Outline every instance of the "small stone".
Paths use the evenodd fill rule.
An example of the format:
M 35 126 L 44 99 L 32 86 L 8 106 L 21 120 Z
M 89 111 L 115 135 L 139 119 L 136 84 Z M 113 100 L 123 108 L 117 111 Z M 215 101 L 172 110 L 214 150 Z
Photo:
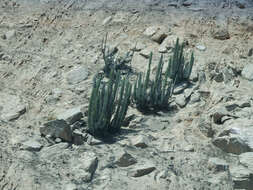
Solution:
M 141 148 L 145 148 L 148 147 L 148 138 L 146 136 L 140 135 L 136 137 L 135 137 L 132 139 L 131 140 L 132 144 L 137 147 Z
M 38 142 L 34 140 L 29 140 L 22 143 L 22 148 L 21 148 L 22 150 L 35 151 L 40 151 L 40 150 L 42 147 L 42 145 Z
M 150 174 L 152 172 L 156 169 L 156 167 L 149 165 L 145 166 L 141 166 L 137 168 L 132 171 L 131 171 L 127 174 L 132 177 L 139 177 Z
M 40 128 L 40 133 L 45 136 L 47 135 L 51 135 L 53 138 L 57 138 L 57 137 L 68 142 L 71 142 L 72 140 L 72 132 L 70 126 L 65 122 L 67 121 L 61 120 L 54 120 L 46 123 L 42 126 Z
M 61 143 L 62 141 L 62 139 L 61 138 L 57 138 L 53 141 L 55 141 L 55 143 Z
M 207 48 L 203 45 L 197 45 L 196 48 L 201 51 L 205 51 L 206 49 Z
M 253 64 L 250 64 L 246 65 L 243 69 L 241 74 L 243 75 L 241 76 L 248 80 L 251 81 L 253 80 Z
M 173 94 L 175 94 L 175 95 L 183 93 L 184 91 L 188 86 L 189 85 L 185 82 L 186 83 L 183 83 L 176 85 L 174 89 Z
M 189 104 L 193 104 L 200 101 L 201 99 L 200 98 L 200 94 L 197 92 L 196 92 L 191 95 Z
M 192 0 L 187 0 L 183 2 L 182 5 L 186 7 L 188 7 L 192 5 Z
M 178 105 L 182 108 L 185 107 L 185 106 L 187 102 L 186 103 L 186 99 L 184 95 L 185 94 L 183 94 L 176 96 L 176 97 L 175 101 L 177 105 Z
M 216 39 L 221 40 L 225 40 L 230 39 L 230 36 L 228 30 L 224 28 L 220 28 L 222 29 L 217 29 L 213 34 L 213 38 Z
M 7 32 L 4 34 L 4 39 L 7 39 L 8 40 L 12 38 L 16 35 L 16 31 L 15 30 L 11 30 Z
M 151 37 L 152 36 L 159 30 L 157 26 L 154 26 L 150 27 L 146 28 L 146 29 L 143 34 L 146 36 Z
M 129 166 L 137 163 L 137 161 L 133 156 L 126 152 L 124 152 L 119 156 L 121 157 L 117 160 L 116 164 L 120 167 L 127 167 Z
M 89 75 L 89 73 L 86 67 L 80 66 L 81 67 L 77 67 L 67 73 L 66 78 L 67 82 L 71 85 L 74 85 L 79 83 L 87 79 Z
M 109 16 L 107 17 L 103 20 L 102 25 L 106 25 L 112 20 L 112 16 Z
M 73 132 L 72 137 L 73 135 L 73 143 L 76 145 L 82 145 L 84 143 L 85 137 L 84 139 L 84 134 L 80 131 L 77 129 L 76 128 Z
M 209 170 L 213 170 L 217 172 L 221 172 L 226 171 L 228 170 L 229 166 L 226 161 L 215 157 L 214 158 L 210 158 L 208 162 L 208 166 Z
M 215 81 L 219 83 L 224 81 L 224 78 L 223 73 L 220 73 L 216 74 L 216 76 L 214 78 Z

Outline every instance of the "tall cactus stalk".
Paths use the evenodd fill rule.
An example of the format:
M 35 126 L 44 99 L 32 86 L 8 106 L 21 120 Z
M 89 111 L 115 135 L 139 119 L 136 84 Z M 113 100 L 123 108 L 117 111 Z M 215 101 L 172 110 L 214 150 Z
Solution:
M 116 73 L 116 79 L 114 79 L 114 74 L 115 73 L 111 72 L 109 82 L 106 84 L 102 84 L 102 78 L 95 78 L 94 81 L 92 92 L 89 104 L 88 117 L 88 129 L 91 134 L 95 136 L 104 136 L 109 133 L 114 133 L 120 130 L 121 125 L 125 118 L 130 101 L 131 95 L 131 86 L 130 82 L 126 79 L 121 80 L 119 73 Z

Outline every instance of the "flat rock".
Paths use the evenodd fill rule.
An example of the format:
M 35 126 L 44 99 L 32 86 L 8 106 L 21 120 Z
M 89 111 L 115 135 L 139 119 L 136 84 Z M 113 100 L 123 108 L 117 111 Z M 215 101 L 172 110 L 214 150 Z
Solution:
M 138 136 L 131 139 L 131 143 L 135 146 L 140 148 L 144 148 L 148 147 L 148 144 L 149 140 L 146 136 L 142 135 L 138 135 Z
M 240 154 L 253 151 L 253 122 L 252 120 L 244 119 L 239 119 L 235 120 L 230 120 L 226 122 L 226 126 L 213 141 L 213 144 L 221 149 L 226 152 L 236 154 Z
M 246 65 L 243 69 L 241 74 L 243 78 L 248 79 L 246 80 L 252 81 L 253 79 L 253 64 L 250 64 Z
M 253 171 L 253 152 L 245 152 L 247 153 L 243 153 L 239 155 L 239 160 L 242 165 Z
M 26 112 L 26 106 L 18 96 L 13 95 L 6 93 L 0 92 L 0 118 L 4 120 L 5 121 L 11 121 L 17 119 Z
M 220 172 L 227 171 L 229 169 L 229 165 L 228 164 L 225 160 L 214 157 L 215 158 L 210 158 L 208 161 L 208 168 L 211 170 L 215 170 L 213 171 Z
M 151 165 L 143 165 L 145 166 L 140 166 L 129 172 L 128 175 L 132 177 L 141 177 L 145 175 L 147 175 L 154 171 L 156 168 L 155 166 Z
M 68 84 L 74 85 L 79 83 L 87 79 L 89 75 L 89 73 L 86 67 L 82 66 L 79 66 L 68 72 L 66 76 L 66 81 L 67 79 Z
M 57 119 L 61 120 L 62 119 L 66 121 L 67 123 L 71 125 L 72 124 L 80 120 L 83 116 L 82 110 L 83 106 L 79 106 L 74 108 L 69 109 L 64 112 L 57 115 Z
M 98 165 L 98 159 L 94 153 L 87 152 L 81 154 L 80 157 L 74 157 L 70 160 L 69 164 L 70 164 L 69 168 L 71 173 L 73 174 L 72 176 L 72 180 L 78 184 L 86 183 L 91 181 L 96 170 Z
M 122 152 L 119 156 L 119 158 L 116 162 L 116 164 L 120 167 L 127 167 L 129 166 L 137 163 L 137 160 L 130 154 L 126 152 Z
M 65 141 L 70 142 L 72 141 L 72 132 L 70 127 L 65 120 L 54 120 L 46 123 L 42 126 L 40 128 L 40 133 L 45 136 L 49 135 L 54 138 L 60 138 Z
M 49 161 L 55 159 L 55 157 L 59 157 L 59 155 L 61 155 L 64 151 L 65 150 L 69 147 L 69 144 L 67 143 L 60 143 L 47 147 L 42 148 L 39 155 L 41 159 L 47 160 Z
M 230 170 L 230 172 L 234 185 L 234 189 L 245 189 L 249 190 L 253 189 L 253 174 L 252 170 L 250 170 L 243 166 L 239 165 L 239 166 L 232 167 Z
M 31 151 L 40 151 L 42 147 L 42 145 L 38 142 L 35 140 L 31 139 L 31 140 L 26 141 L 22 143 L 22 145 L 21 149 Z

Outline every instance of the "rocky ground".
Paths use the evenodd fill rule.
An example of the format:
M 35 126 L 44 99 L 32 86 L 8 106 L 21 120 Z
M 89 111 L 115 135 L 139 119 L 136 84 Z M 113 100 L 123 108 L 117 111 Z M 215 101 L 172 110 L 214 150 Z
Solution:
M 15 0 L 0 0 L 0 190 L 82 190 L 86 189 L 123 190 L 154 190 L 158 189 L 183 190 L 209 190 L 253 189 L 253 69 L 253 1 L 184 0 L 179 1 L 159 0 L 98 0 L 94 1 L 74 0 Z M 156 64 L 161 53 L 168 57 L 177 37 L 186 43 L 186 53 L 195 52 L 195 62 L 191 77 L 192 86 L 181 85 L 176 88 L 173 96 L 172 109 L 168 113 L 160 112 L 154 115 L 144 115 L 131 106 L 127 114 L 131 119 L 113 141 L 105 142 L 86 134 L 88 103 L 91 91 L 93 76 L 102 69 L 104 64 L 101 53 L 101 41 L 108 32 L 108 43 L 110 47 L 118 47 L 121 55 L 135 48 L 132 66 L 136 72 L 146 71 L 150 50 L 155 54 L 153 60 Z M 153 63 L 152 71 L 157 66 Z

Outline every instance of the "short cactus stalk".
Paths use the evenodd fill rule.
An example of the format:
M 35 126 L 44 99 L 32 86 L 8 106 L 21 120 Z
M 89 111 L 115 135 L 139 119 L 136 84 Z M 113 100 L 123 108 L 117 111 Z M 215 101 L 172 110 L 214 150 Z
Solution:
M 163 55 L 161 56 L 156 73 L 155 80 L 151 81 L 150 78 L 150 71 L 152 60 L 152 52 L 150 55 L 148 69 L 144 78 L 140 73 L 134 85 L 133 100 L 133 101 L 136 105 L 137 109 L 144 112 L 152 110 L 154 111 L 163 109 L 167 109 L 169 106 L 169 98 L 171 97 L 173 89 L 174 83 L 174 82 L 169 79 L 169 75 L 168 70 L 165 74 L 165 76 L 163 76 L 162 71 L 164 63 L 163 59 Z
M 184 49 L 184 43 L 180 44 L 179 41 L 179 39 L 177 39 L 173 52 L 173 56 L 171 57 L 170 57 L 167 70 L 168 74 L 171 79 L 176 81 L 176 83 L 184 82 L 185 81 L 189 81 L 190 76 L 192 71 L 192 69 L 194 62 L 194 55 L 192 52 L 191 57 L 189 62 L 186 62 L 183 51 Z

